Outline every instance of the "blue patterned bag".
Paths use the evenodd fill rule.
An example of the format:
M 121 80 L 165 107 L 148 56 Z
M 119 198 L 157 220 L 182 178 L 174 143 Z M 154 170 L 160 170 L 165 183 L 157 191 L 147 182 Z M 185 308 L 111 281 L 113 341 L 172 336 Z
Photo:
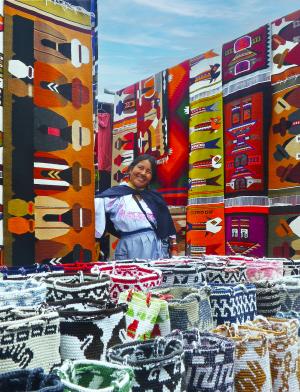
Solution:
M 286 312 L 293 311 L 300 312 L 300 276 L 294 276 L 292 277 L 288 277 L 284 278 L 279 282 L 280 286 L 281 304 L 280 311 Z
M 183 332 L 182 335 L 184 343 L 184 359 L 186 371 L 186 380 L 187 392 L 196 392 L 200 391 L 205 392 L 229 392 L 233 391 L 234 375 L 234 352 L 235 346 L 234 342 L 217 334 L 207 333 L 201 333 L 196 329 Z
M 134 373 L 134 380 L 132 392 L 139 392 L 143 391 L 152 392 L 162 392 L 166 391 L 173 392 L 180 392 L 185 390 L 184 374 L 185 372 L 183 346 L 182 340 L 170 335 L 167 337 L 161 337 L 141 342 L 137 341 L 115 346 L 107 351 L 107 357 L 110 362 L 128 366 L 131 367 Z
M 256 287 L 252 284 L 226 284 L 220 285 L 214 284 L 210 284 L 211 290 L 211 294 L 210 298 L 214 321 L 215 321 L 216 325 L 220 325 L 228 322 L 240 324 L 244 323 L 248 320 L 253 320 L 257 312 L 256 295 Z
M 35 306 L 40 304 L 46 301 L 46 286 L 42 283 L 37 282 L 31 279 L 20 280 L 6 280 L 0 281 L 0 303 L 1 307 L 6 306 L 20 307 L 31 306 Z
M 45 275 L 52 272 L 52 266 L 45 264 L 42 265 L 38 264 L 32 264 L 34 265 L 22 266 L 11 266 L 13 267 L 2 266 L 1 265 L 0 270 L 1 275 L 2 273 L 3 279 L 8 279 L 24 277 L 30 277 L 36 274 L 45 274 Z M 59 272 L 63 272 L 63 265 L 55 267 L 55 271 Z
M 151 262 L 150 265 L 159 269 L 162 271 L 162 284 L 165 285 L 170 285 L 170 286 L 178 284 L 187 285 L 192 285 L 204 283 L 206 282 L 206 266 L 200 263 L 196 265 L 195 263 L 191 264 L 181 263 L 180 262 L 172 263 L 172 259 L 168 260 L 156 260 Z

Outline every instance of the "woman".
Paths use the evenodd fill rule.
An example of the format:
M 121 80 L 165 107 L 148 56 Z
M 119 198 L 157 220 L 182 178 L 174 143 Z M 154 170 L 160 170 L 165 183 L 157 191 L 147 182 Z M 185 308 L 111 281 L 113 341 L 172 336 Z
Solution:
M 155 259 L 163 257 L 169 257 L 169 244 L 171 256 L 177 255 L 176 232 L 169 210 L 162 196 L 155 191 L 149 189 L 149 185 L 156 175 L 156 162 L 154 158 L 148 154 L 144 154 L 137 157 L 129 166 L 129 181 L 113 187 L 105 191 L 97 197 L 95 201 L 96 219 L 96 237 L 100 238 L 106 230 L 120 239 L 115 252 L 115 260 L 123 260 L 136 258 L 147 259 Z

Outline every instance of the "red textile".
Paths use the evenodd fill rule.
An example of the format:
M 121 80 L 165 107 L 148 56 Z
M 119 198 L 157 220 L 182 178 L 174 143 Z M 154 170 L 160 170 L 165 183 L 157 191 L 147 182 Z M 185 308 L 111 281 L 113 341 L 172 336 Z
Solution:
M 97 158 L 98 170 L 102 170 L 110 172 L 112 164 L 112 138 L 111 121 L 111 117 L 109 113 L 98 113 L 98 130 L 96 140 L 97 154 Z

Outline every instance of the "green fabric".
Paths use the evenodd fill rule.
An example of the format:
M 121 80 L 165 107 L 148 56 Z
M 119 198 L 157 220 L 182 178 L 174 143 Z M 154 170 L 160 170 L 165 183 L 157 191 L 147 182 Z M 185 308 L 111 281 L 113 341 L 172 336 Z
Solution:
M 133 372 L 130 367 L 125 367 L 113 364 L 107 362 L 82 360 L 83 361 L 66 361 L 56 372 L 60 377 L 64 386 L 64 392 L 92 392 L 96 391 L 107 392 L 130 392 L 133 379 Z
M 128 291 L 120 293 L 119 303 L 128 303 L 128 310 L 126 314 L 127 334 L 127 340 L 145 340 L 153 338 L 157 336 L 164 336 L 171 332 L 168 305 L 166 301 L 156 298 L 151 298 L 147 303 L 147 295 L 142 292 L 136 292 L 130 293 Z

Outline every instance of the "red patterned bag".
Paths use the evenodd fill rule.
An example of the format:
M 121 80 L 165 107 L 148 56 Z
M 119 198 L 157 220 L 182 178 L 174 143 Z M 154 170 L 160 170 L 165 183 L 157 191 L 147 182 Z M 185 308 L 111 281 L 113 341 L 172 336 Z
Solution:
M 112 264 L 98 267 L 97 269 L 101 274 L 110 275 L 110 296 L 113 301 L 117 302 L 119 297 L 120 293 L 129 289 L 133 289 L 136 291 L 144 291 L 150 288 L 155 287 L 160 285 L 162 281 L 162 273 L 159 269 L 142 266 L 138 264 L 130 263 L 132 264 Z M 95 272 L 94 268 L 91 272 Z

